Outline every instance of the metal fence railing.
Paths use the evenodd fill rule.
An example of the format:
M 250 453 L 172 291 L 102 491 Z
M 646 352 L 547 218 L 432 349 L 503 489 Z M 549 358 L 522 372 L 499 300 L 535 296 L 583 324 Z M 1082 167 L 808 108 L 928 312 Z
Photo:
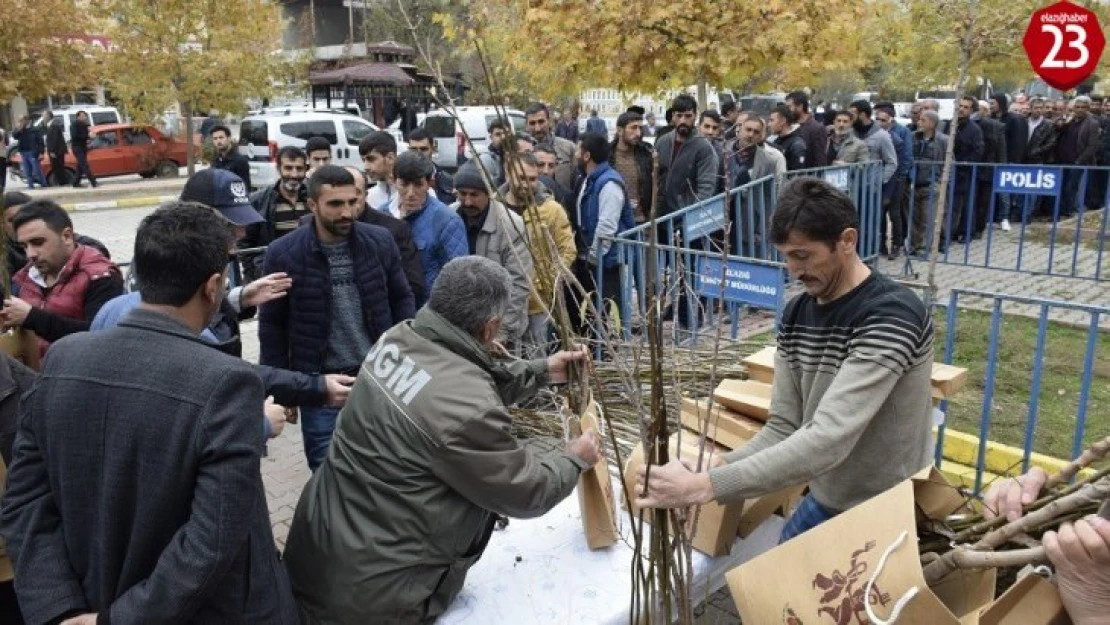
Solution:
M 938 305 L 937 312 L 945 319 L 944 363 L 960 366 L 979 365 L 968 361 L 968 355 L 959 354 L 956 339 L 961 323 L 959 311 L 962 301 L 973 298 L 990 302 L 989 329 L 984 340 L 975 328 L 976 352 L 985 344 L 986 354 L 981 375 L 975 374 L 968 382 L 976 391 L 981 387 L 982 397 L 978 417 L 978 434 L 979 446 L 976 460 L 974 489 L 978 493 L 984 485 L 988 452 L 987 441 L 991 438 L 993 425 L 1003 421 L 1023 428 L 1021 473 L 1028 470 L 1039 437 L 1067 436 L 1071 445 L 1055 445 L 1070 448 L 1070 458 L 1078 457 L 1085 447 L 1089 416 L 1096 406 L 1091 396 L 1096 384 L 1106 385 L 1106 372 L 1100 374 L 1097 367 L 1099 351 L 1110 345 L 1110 335 L 1100 329 L 1100 321 L 1110 314 L 1110 307 L 1078 304 L 1043 298 L 1024 297 L 965 289 L 952 289 L 946 305 Z M 1051 344 L 1050 316 L 1057 311 L 1073 311 L 1087 315 L 1087 324 L 1069 327 L 1074 345 Z M 1026 319 L 1026 324 L 1036 325 L 1035 336 L 1020 333 L 1028 330 L 1015 327 L 1006 310 L 1018 306 L 1034 306 L 1039 310 L 1035 319 Z M 1067 400 L 1065 425 L 1062 433 L 1059 417 L 1042 429 L 1042 407 L 1047 398 L 1057 403 Z M 1053 375 L 1065 377 L 1070 388 L 1046 387 L 1046 378 L 1053 363 L 1067 365 L 1068 371 L 1063 374 L 1053 370 Z M 1024 406 L 1024 418 L 1001 412 L 996 404 L 1002 392 L 1007 394 L 1007 406 Z M 935 463 L 941 465 L 946 426 L 942 424 L 938 430 Z M 1106 428 L 1108 421 L 1103 412 L 1097 427 Z M 1032 354 L 1026 353 L 1030 337 L 1032 341 Z M 1071 353 L 1082 342 L 1082 353 Z M 948 412 L 947 402 L 942 402 L 941 411 Z M 1071 374 L 1073 369 L 1079 369 L 1078 380 Z M 1027 367 L 1024 357 L 1030 357 L 1031 367 Z M 1070 417 L 1074 396 L 1074 419 Z M 1096 431 L 1095 436 L 1103 436 L 1105 431 Z M 1004 366 L 1010 369 L 1004 375 L 1001 370 Z M 1009 361 L 1021 357 L 1022 363 Z M 1001 388 L 1004 376 L 1006 387 Z
M 649 252 L 651 237 L 656 237 L 656 271 L 653 277 L 661 291 L 667 293 L 677 324 L 692 330 L 700 323 L 699 309 L 714 311 L 722 301 L 727 315 L 736 320 L 743 310 L 751 308 L 779 312 L 784 302 L 787 277 L 784 261 L 767 236 L 778 190 L 785 181 L 801 176 L 821 178 L 847 193 L 859 210 L 861 222 L 859 253 L 866 261 L 877 258 L 879 251 L 879 226 L 881 214 L 881 165 L 878 161 L 791 172 L 783 176 L 762 178 L 618 234 L 613 240 L 620 258 L 620 311 L 623 319 L 631 319 L 634 312 L 644 313 L 644 297 L 633 298 L 634 288 L 642 295 L 645 282 L 648 278 L 646 256 Z M 596 276 L 599 311 L 603 276 L 600 269 Z M 637 301 L 638 312 L 632 309 L 632 301 Z M 738 324 L 734 323 L 731 331 L 736 332 Z M 728 255 L 723 254 L 727 241 Z M 622 324 L 627 332 L 630 324 Z
M 903 273 L 913 273 L 915 261 L 928 260 L 931 254 L 939 254 L 938 262 L 1000 270 L 1105 281 L 1110 268 L 1107 258 L 1108 212 L 1097 210 L 1110 204 L 1106 181 L 1110 174 L 1110 167 L 1063 166 L 1059 165 L 955 164 L 946 193 L 946 213 L 939 240 L 934 241 L 932 225 L 936 214 L 941 166 L 940 162 L 919 162 L 911 172 L 902 206 L 908 227 L 903 241 L 894 241 L 895 247 L 906 250 Z M 1010 231 L 998 228 L 1005 219 Z

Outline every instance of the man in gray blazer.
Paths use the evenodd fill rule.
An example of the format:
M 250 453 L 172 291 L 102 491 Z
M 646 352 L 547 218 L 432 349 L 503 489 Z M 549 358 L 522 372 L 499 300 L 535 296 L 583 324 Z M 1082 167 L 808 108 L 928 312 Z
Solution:
M 16 593 L 27 623 L 182 623 L 293 624 L 298 622 L 290 585 L 275 548 L 260 471 L 263 434 L 256 417 L 264 401 L 262 382 L 246 362 L 213 349 L 199 337 L 223 297 L 228 255 L 236 243 L 232 225 L 208 207 L 193 203 L 172 203 L 145 217 L 137 232 L 133 261 L 143 279 L 142 306 L 128 314 L 117 327 L 96 333 L 76 333 L 54 343 L 36 386 L 23 398 L 8 487 L 0 507 L 0 527 L 14 562 Z

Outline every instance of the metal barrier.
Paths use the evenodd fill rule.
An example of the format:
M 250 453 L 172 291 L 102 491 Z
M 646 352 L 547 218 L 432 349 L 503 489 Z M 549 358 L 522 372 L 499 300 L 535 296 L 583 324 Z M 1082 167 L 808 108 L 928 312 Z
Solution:
M 933 227 L 942 162 L 918 162 L 911 171 L 904 200 L 907 229 L 904 241 L 894 244 L 907 252 L 902 272 L 914 273 L 914 259 L 927 260 L 931 252 L 940 254 L 938 262 L 1001 270 L 1096 280 L 1107 280 L 1106 253 L 1108 214 L 1105 210 L 1096 220 L 1093 231 L 1085 217 L 1095 205 L 1100 208 L 1110 204 L 1110 191 L 1106 183 L 1110 167 L 1088 167 L 1053 165 L 956 164 L 948 186 L 946 203 L 949 207 L 939 243 L 933 241 Z M 1009 221 L 1013 230 L 1007 233 L 994 228 L 1005 219 Z M 1060 220 L 1077 217 L 1075 224 L 1061 225 Z
M 866 261 L 877 258 L 879 250 L 879 226 L 881 214 L 881 162 L 867 162 L 791 172 L 779 177 L 767 176 L 621 233 L 612 239 L 620 259 L 620 309 L 623 320 L 632 319 L 633 286 L 645 285 L 650 237 L 657 237 L 656 283 L 674 307 L 679 324 L 695 330 L 699 324 L 699 300 L 704 298 L 711 315 L 722 301 L 727 315 L 736 321 L 744 308 L 765 309 L 780 312 L 783 304 L 787 277 L 783 260 L 766 236 L 774 209 L 779 186 L 788 180 L 803 176 L 817 177 L 848 193 L 860 212 L 861 224 L 859 253 Z M 597 305 L 600 311 L 604 277 L 600 267 L 595 276 L 598 296 Z M 643 314 L 645 303 L 640 297 L 637 309 Z M 726 258 L 721 254 L 727 239 L 729 252 Z M 627 335 L 631 325 L 626 323 L 622 327 Z M 733 322 L 732 333 L 737 333 L 738 324 Z M 688 296 L 687 291 L 693 291 L 698 297 Z
M 974 492 L 979 492 L 983 486 L 983 476 L 986 471 L 987 445 L 991 430 L 999 368 L 1007 364 L 999 355 L 1002 347 L 1002 331 L 1005 304 L 1039 307 L 1039 313 L 1036 318 L 1037 329 L 1030 378 L 1030 388 L 1026 408 L 1021 472 L 1028 471 L 1037 431 L 1049 333 L 1049 315 L 1055 311 L 1077 311 L 1088 315 L 1085 346 L 1082 356 L 1082 375 L 1079 381 L 1078 401 L 1071 447 L 1071 458 L 1078 457 L 1083 450 L 1092 388 L 1096 373 L 1096 354 L 1100 336 L 1107 340 L 1107 335 L 1100 330 L 1100 321 L 1110 314 L 1110 307 L 1076 304 L 1049 299 L 1025 297 L 964 289 L 952 289 L 946 306 L 945 317 L 944 363 L 959 365 L 967 363 L 953 362 L 956 348 L 955 339 L 959 323 L 958 308 L 961 300 L 969 297 L 989 299 L 992 303 L 990 315 L 990 330 L 987 336 L 987 356 L 983 381 L 983 395 L 979 418 L 978 438 L 979 445 L 975 470 Z M 938 430 L 935 458 L 937 467 L 941 464 L 946 425 L 942 424 Z M 947 412 L 947 402 L 943 402 L 940 410 Z M 945 306 L 937 304 L 938 311 Z

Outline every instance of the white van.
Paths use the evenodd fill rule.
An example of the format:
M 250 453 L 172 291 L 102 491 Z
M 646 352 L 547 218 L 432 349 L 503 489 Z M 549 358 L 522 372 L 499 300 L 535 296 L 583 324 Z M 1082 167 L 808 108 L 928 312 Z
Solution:
M 71 142 L 70 130 L 72 124 L 76 119 L 77 114 L 82 111 L 87 113 L 90 127 L 98 125 L 120 123 L 124 121 L 117 108 L 91 105 L 66 105 L 50 109 L 56 118 L 62 118 L 64 125 L 64 134 L 67 145 Z M 41 115 L 34 125 L 42 128 L 43 122 Z
M 445 110 L 430 111 L 424 119 L 422 126 L 434 139 L 436 143 L 435 164 L 441 168 L 453 170 L 462 162 L 486 151 L 489 143 L 488 128 L 490 123 L 503 114 L 508 116 L 516 132 L 527 131 L 525 117 L 522 111 L 491 106 L 463 106 L 456 109 L 456 113 L 462 124 L 461 128 L 456 124 L 456 120 Z M 468 136 L 470 145 L 466 145 Z
M 315 136 L 322 136 L 332 144 L 332 163 L 343 167 L 349 165 L 363 167 L 358 150 L 360 140 L 380 128 L 365 120 L 350 114 L 327 111 L 302 111 L 286 108 L 266 111 L 245 117 L 239 124 L 239 152 L 248 158 L 250 165 L 252 188 L 262 188 L 275 184 L 279 178 L 275 162 L 278 151 L 282 148 L 290 145 L 303 148 L 309 139 Z M 406 147 L 399 143 L 397 151 L 402 152 Z

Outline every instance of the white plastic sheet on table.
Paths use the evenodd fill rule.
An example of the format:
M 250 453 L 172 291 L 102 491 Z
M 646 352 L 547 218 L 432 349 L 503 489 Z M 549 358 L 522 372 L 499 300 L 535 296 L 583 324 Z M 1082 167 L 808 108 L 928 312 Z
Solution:
M 527 520 L 512 519 L 504 530 L 495 530 L 483 557 L 469 572 L 464 587 L 449 609 L 437 622 L 442 625 L 471 624 L 552 625 L 566 623 L 627 625 L 632 589 L 632 547 L 622 540 L 606 550 L 590 551 L 586 546 L 577 497 L 572 494 L 543 517 Z M 746 539 L 736 541 L 729 555 L 712 558 L 695 551 L 693 555 L 694 580 L 692 587 L 694 601 L 700 602 L 725 585 L 725 573 L 775 546 L 784 523 L 781 517 L 773 516 Z M 631 537 L 630 517 L 621 510 L 621 536 Z M 616 480 L 613 493 L 622 493 Z

